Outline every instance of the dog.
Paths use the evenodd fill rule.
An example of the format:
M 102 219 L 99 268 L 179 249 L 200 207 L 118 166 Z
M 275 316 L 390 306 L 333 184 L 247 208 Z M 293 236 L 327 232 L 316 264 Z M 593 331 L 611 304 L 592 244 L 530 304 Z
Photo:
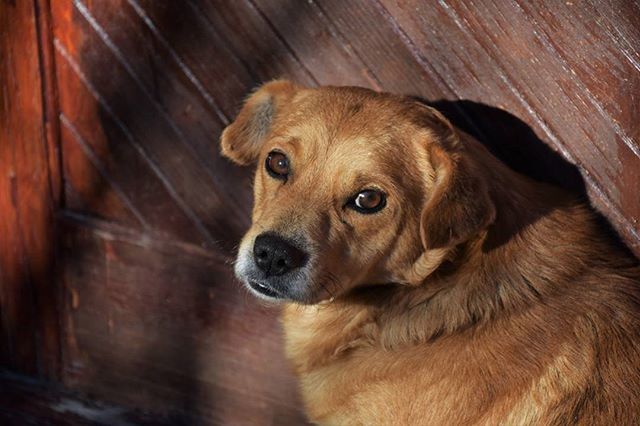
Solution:
M 313 423 L 331 425 L 457 425 L 470 424 L 619 425 L 640 423 L 640 268 L 637 260 L 613 241 L 581 198 L 513 172 L 475 139 L 454 127 L 441 113 L 410 98 L 353 87 L 307 88 L 279 79 L 263 85 L 248 97 L 236 118 L 221 134 L 222 155 L 241 165 L 256 165 L 252 225 L 240 244 L 234 271 L 237 276 L 256 297 L 282 304 L 286 351 L 296 372 L 307 413 Z

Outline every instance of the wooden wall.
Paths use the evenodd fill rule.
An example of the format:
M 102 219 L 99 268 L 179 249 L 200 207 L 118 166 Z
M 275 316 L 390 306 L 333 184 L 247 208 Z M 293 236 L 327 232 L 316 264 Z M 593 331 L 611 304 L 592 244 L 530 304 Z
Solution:
M 14 3 L 0 2 L 0 364 L 35 375 L 56 376 L 60 360 L 58 294 L 58 283 L 51 279 L 55 266 L 56 254 L 55 239 L 56 235 L 55 212 L 59 209 L 61 198 L 57 138 L 57 115 L 53 83 L 44 69 L 53 67 L 51 55 L 43 46 L 49 43 L 50 33 L 44 34 L 40 31 L 46 18 L 36 13 L 40 3 L 27 1 Z
M 217 138 L 251 88 L 272 78 L 286 77 L 308 85 L 355 85 L 417 96 L 436 104 L 458 125 L 476 135 L 516 170 L 586 194 L 634 253 L 640 253 L 640 3 L 633 1 L 570 1 L 284 0 L 0 0 L 0 365 L 50 379 L 107 400 L 194 422 L 225 424 L 301 424 L 303 418 L 293 379 L 282 356 L 280 330 L 275 310 L 259 306 L 232 278 L 231 263 L 237 242 L 249 223 L 251 171 L 234 167 L 218 154 Z

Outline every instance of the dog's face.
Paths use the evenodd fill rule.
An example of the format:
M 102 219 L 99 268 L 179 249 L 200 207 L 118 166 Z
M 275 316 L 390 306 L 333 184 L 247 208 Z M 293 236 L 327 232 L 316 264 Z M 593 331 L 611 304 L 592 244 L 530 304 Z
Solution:
M 468 179 L 469 171 L 458 153 L 459 143 L 450 124 L 437 112 L 407 99 L 356 88 L 327 87 L 316 89 L 304 89 L 284 80 L 264 85 L 248 99 L 238 117 L 224 132 L 221 139 L 223 154 L 240 164 L 257 164 L 254 191 L 253 224 L 241 242 L 235 267 L 236 275 L 258 296 L 272 300 L 282 299 L 303 303 L 316 303 L 345 293 L 358 286 L 388 283 L 414 284 L 424 279 L 442 260 L 450 248 L 488 224 L 494 215 L 482 182 Z

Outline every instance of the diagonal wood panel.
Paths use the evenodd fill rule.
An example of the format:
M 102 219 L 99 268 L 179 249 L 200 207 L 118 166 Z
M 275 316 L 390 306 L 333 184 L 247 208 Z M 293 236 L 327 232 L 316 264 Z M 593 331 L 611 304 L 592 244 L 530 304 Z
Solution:
M 195 0 L 190 0 L 189 4 L 193 9 L 198 18 L 204 21 L 209 30 L 218 33 L 236 57 L 251 74 L 260 81 L 266 81 L 273 78 L 286 77 L 305 85 L 312 86 L 317 83 L 315 75 L 297 58 L 286 41 L 276 33 L 271 25 L 260 11 L 248 1 L 240 1 L 235 3 L 233 9 L 225 8 L 225 2 L 218 0 L 209 1 Z
M 280 3 L 261 0 L 247 0 L 263 17 L 278 37 L 284 41 L 294 55 L 315 78 L 317 84 L 350 85 L 379 89 L 379 82 L 369 71 L 348 44 L 339 39 L 335 29 L 330 22 L 315 6 L 313 2 L 306 2 L 284 1 Z
M 583 19 L 578 20 L 572 19 L 574 9 L 566 7 L 559 8 L 553 12 L 539 4 L 522 3 L 517 10 L 530 22 L 542 49 L 547 50 L 568 73 L 575 76 L 574 80 L 577 87 L 582 89 L 584 99 L 594 107 L 596 112 L 612 125 L 618 135 L 636 154 L 640 154 L 640 130 L 636 124 L 640 121 L 640 111 L 630 103 L 619 101 L 631 94 L 640 92 L 640 54 L 629 47 L 628 40 L 640 38 L 640 29 L 637 22 L 640 9 L 631 2 L 620 2 L 618 7 L 596 7 L 586 2 L 579 7 L 584 9 Z M 612 19 L 620 21 L 614 27 L 611 23 Z M 589 46 L 588 50 L 574 47 Z M 563 25 L 572 20 L 574 25 Z
M 145 218 L 112 175 L 108 167 L 101 159 L 106 153 L 99 157 L 75 126 L 65 115 L 61 113 L 60 118 L 62 125 L 61 140 L 64 157 L 63 169 L 65 174 L 65 206 L 80 210 L 91 209 L 93 213 L 101 217 L 122 222 L 134 227 L 147 229 L 149 225 Z M 96 187 L 109 189 L 96 196 Z M 84 205 L 86 199 L 92 201 L 90 206 Z
M 62 137 L 64 143 L 73 146 L 80 138 L 104 165 L 105 170 L 111 181 L 121 186 L 124 193 L 143 217 L 145 221 L 171 235 L 199 243 L 205 243 L 205 239 L 192 219 L 193 214 L 176 191 L 173 185 L 146 150 L 119 119 L 92 85 L 86 81 L 86 76 L 75 69 L 66 50 L 58 40 L 57 46 L 58 60 L 57 74 L 61 88 L 60 103 L 64 119 L 68 124 L 63 127 Z M 79 171 L 90 159 L 86 158 L 72 165 L 76 170 L 66 170 L 65 175 L 68 186 L 73 185 L 77 171 L 79 184 L 87 187 L 79 201 L 67 200 L 67 208 L 95 210 L 97 214 L 124 223 L 128 222 L 118 217 L 112 217 L 93 205 L 103 192 L 109 190 L 106 182 L 98 186 L 86 184 L 92 178 Z M 95 123 L 105 123 L 98 127 Z
M 126 135 L 124 142 L 132 144 L 169 191 L 174 201 L 194 224 L 208 245 L 215 247 L 221 240 L 228 241 L 230 232 L 237 237 L 240 230 L 246 226 L 246 217 L 229 214 L 248 201 L 248 191 L 226 191 L 227 183 L 242 181 L 238 170 L 217 156 L 216 171 L 210 165 L 213 157 L 211 149 L 220 126 L 215 129 L 206 128 L 215 122 L 205 115 L 202 120 L 195 123 L 178 121 L 184 112 L 171 110 L 171 106 L 197 105 L 199 98 L 190 94 L 184 83 L 175 79 L 172 73 L 158 72 L 141 74 L 135 67 L 144 62 L 144 56 L 128 55 L 112 39 L 82 2 L 58 2 L 54 8 L 54 16 L 58 19 L 57 46 L 59 60 L 76 73 L 98 101 L 100 118 L 105 117 L 105 128 L 115 121 L 117 130 Z M 163 76 L 171 76 L 169 80 L 157 81 L 157 90 L 153 93 L 146 85 L 149 78 L 159 79 Z M 209 153 L 194 148 L 197 142 L 202 149 L 205 136 Z M 72 114 L 63 108 L 63 113 L 78 127 Z M 72 103 L 64 100 L 66 94 L 61 89 L 61 105 Z M 163 64 L 155 64 L 160 70 Z
M 459 91 L 459 96 L 504 107 L 518 115 L 567 158 L 580 166 L 592 199 L 611 219 L 633 248 L 638 248 L 638 198 L 634 195 L 638 189 L 640 160 L 616 131 L 615 126 L 601 115 L 592 105 L 582 101 L 583 88 L 570 71 L 563 68 L 556 58 L 543 48 L 538 48 L 541 42 L 531 28 L 532 24 L 526 17 L 519 15 L 515 5 L 498 5 L 488 2 L 477 2 L 472 4 L 439 2 L 437 6 L 416 1 L 400 4 L 392 1 L 383 3 L 389 15 L 403 32 L 419 55 L 432 57 L 432 63 L 441 74 L 450 76 Z M 467 82 L 482 75 L 481 85 L 467 86 Z M 606 43 L 606 39 L 593 38 L 592 43 Z M 579 12 L 587 14 L 587 10 L 575 10 L 572 16 Z

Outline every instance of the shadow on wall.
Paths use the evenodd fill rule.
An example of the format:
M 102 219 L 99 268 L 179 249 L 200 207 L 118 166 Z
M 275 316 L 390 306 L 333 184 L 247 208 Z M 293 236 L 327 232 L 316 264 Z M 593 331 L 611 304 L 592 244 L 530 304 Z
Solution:
M 429 101 L 415 96 L 418 101 L 434 107 L 443 113 L 455 126 L 476 138 L 495 156 L 517 172 L 538 181 L 562 188 L 589 203 L 585 182 L 577 166 L 569 162 L 536 135 L 532 128 L 516 116 L 499 108 L 468 100 L 459 100 L 455 101 L 443 100 Z M 615 229 L 603 215 L 593 209 L 597 220 L 604 231 L 619 248 L 633 257 L 631 250 L 625 245 Z
M 586 197 L 586 187 L 577 167 L 570 163 L 536 136 L 535 132 L 524 122 L 510 113 L 498 108 L 467 100 L 452 101 L 440 100 L 432 102 L 421 100 L 439 110 L 457 127 L 473 136 L 481 142 L 498 158 L 508 165 L 514 170 L 538 181 L 548 183 L 565 189 L 573 193 Z

